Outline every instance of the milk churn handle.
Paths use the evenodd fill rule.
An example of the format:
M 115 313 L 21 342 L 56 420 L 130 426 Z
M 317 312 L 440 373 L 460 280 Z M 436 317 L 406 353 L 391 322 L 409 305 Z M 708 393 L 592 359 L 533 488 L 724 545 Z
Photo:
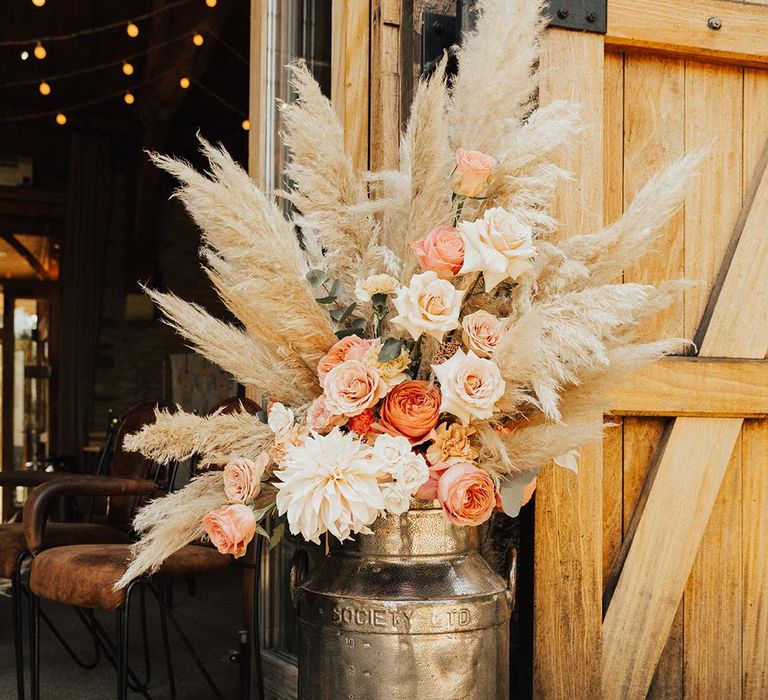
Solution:
M 289 578 L 290 595 L 294 609 L 297 609 L 298 599 L 298 588 L 308 572 L 308 552 L 302 547 L 298 547 L 294 553 L 291 562 Z
M 509 593 L 509 598 L 513 608 L 515 603 L 516 591 L 517 561 L 517 549 L 511 546 L 507 553 L 505 571 L 505 581 L 507 585 Z

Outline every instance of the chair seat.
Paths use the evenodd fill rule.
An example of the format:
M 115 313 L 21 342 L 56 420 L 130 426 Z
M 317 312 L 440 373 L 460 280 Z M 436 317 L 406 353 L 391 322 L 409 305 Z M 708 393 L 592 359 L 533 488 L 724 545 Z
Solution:
M 87 543 L 125 543 L 129 542 L 127 534 L 109 526 L 89 523 L 50 523 L 46 526 L 44 542 L 46 548 Z M 0 578 L 10 578 L 15 570 L 19 555 L 27 549 L 22 523 L 0 524 Z
M 33 593 L 42 598 L 74 606 L 114 611 L 125 602 L 125 590 L 114 590 L 114 585 L 123 575 L 130 559 L 130 546 L 117 544 L 95 545 L 90 544 L 61 547 L 44 551 L 33 560 L 30 572 L 29 585 Z M 186 545 L 167 559 L 153 578 L 186 578 L 220 572 L 230 565 L 230 557 L 206 546 Z

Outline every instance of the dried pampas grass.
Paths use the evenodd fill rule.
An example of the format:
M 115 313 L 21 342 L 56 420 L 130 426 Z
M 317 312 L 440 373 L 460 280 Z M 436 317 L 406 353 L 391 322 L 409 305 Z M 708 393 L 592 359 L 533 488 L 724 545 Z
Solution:
M 125 437 L 124 446 L 127 451 L 139 452 L 148 458 L 161 463 L 167 463 L 175 460 L 182 461 L 195 455 L 199 456 L 198 466 L 203 467 L 213 464 L 224 464 L 235 456 L 254 459 L 273 442 L 274 435 L 268 426 L 246 411 L 231 413 L 215 413 L 209 416 L 198 416 L 178 410 L 174 413 L 162 410 L 156 412 L 155 422 L 144 427 L 138 432 Z
M 131 547 L 132 560 L 121 579 L 115 585 L 116 590 L 123 588 L 145 573 L 155 573 L 169 556 L 186 545 L 201 538 L 205 533 L 201 521 L 207 513 L 226 504 L 227 500 L 223 485 L 222 472 L 209 472 L 194 479 L 182 490 L 154 500 L 142 508 L 135 517 L 133 525 L 136 532 L 142 536 L 140 541 Z

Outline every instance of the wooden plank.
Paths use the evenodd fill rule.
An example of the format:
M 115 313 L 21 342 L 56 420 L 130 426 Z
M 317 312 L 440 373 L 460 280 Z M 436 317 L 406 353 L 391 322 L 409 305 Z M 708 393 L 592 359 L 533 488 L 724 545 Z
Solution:
M 618 415 L 643 416 L 691 416 L 760 418 L 768 416 L 768 363 L 764 360 L 747 360 L 723 358 L 708 358 L 668 357 L 649 367 L 642 369 L 626 384 L 614 390 L 612 398 L 612 413 Z
M 743 526 L 743 632 L 742 653 L 743 679 L 742 696 L 749 700 L 768 697 L 768 421 L 746 421 L 743 430 L 742 444 L 743 466 L 742 470 Z
M 603 696 L 607 698 L 642 697 L 647 693 L 653 672 L 672 624 L 679 601 L 743 422 L 737 418 L 677 418 L 662 458 L 603 626 Z M 763 358 L 768 350 L 768 323 L 764 312 L 768 295 L 768 242 L 763 232 L 768 210 L 768 170 L 764 170 L 753 197 L 745 203 L 748 213 L 729 269 L 718 295 L 718 301 L 702 345 L 702 352 L 732 353 L 745 357 Z M 730 326 L 724 323 L 725 316 L 730 317 Z
M 607 46 L 634 49 L 685 57 L 759 67 L 768 65 L 768 53 L 765 46 L 768 41 L 768 7 L 752 4 L 741 4 L 724 0 L 676 0 L 672 3 L 655 0 L 609 0 L 608 25 L 605 41 Z M 709 29 L 708 20 L 713 17 L 719 18 L 723 24 L 719 30 Z
M 249 92 L 249 116 L 250 128 L 248 134 L 248 167 L 250 176 L 260 187 L 264 186 L 266 161 L 265 144 L 265 130 L 266 126 L 265 111 L 267 106 L 263 87 L 267 84 L 266 36 L 267 32 L 268 0 L 251 0 L 249 83 L 251 88 Z
M 346 149 L 357 169 L 364 170 L 368 168 L 369 112 L 369 61 L 370 15 L 369 3 L 356 0 L 332 0 L 332 40 L 331 63 L 332 79 L 331 98 L 344 129 Z
M 601 444 L 581 450 L 579 475 L 548 465 L 541 472 L 536 501 L 534 643 L 534 698 L 592 698 L 600 695 L 601 611 L 601 547 L 602 465 Z M 567 227 L 560 235 L 599 228 L 602 222 L 603 170 L 603 70 L 604 50 L 602 36 L 550 29 L 545 36 L 541 60 L 543 77 L 539 102 L 546 104 L 556 99 L 569 99 L 582 103 L 583 117 L 593 128 L 587 131 L 571 153 L 565 167 L 579 175 L 559 188 L 556 200 L 556 215 Z M 556 69 L 563 65 L 570 66 L 567 72 Z
M 623 531 L 623 517 L 624 513 L 622 496 L 623 476 L 624 428 L 621 418 L 617 421 L 609 419 L 615 426 L 606 429 L 603 444 L 602 526 L 602 582 L 606 581 L 619 554 L 621 547 Z
M 741 440 L 737 439 L 736 444 L 700 545 L 685 591 L 685 640 L 684 653 L 685 675 L 685 696 L 691 698 L 741 698 L 742 670 L 741 629 L 742 625 L 741 488 L 742 459 Z

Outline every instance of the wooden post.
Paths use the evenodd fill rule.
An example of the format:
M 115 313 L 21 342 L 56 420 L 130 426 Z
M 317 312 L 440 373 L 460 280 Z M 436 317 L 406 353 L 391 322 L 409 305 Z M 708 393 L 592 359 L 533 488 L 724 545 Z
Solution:
M 579 475 L 552 465 L 545 466 L 539 478 L 536 500 L 534 644 L 534 697 L 539 698 L 598 698 L 600 694 L 601 608 L 602 447 L 599 443 L 581 450 Z M 557 195 L 556 216 L 566 225 L 559 235 L 564 236 L 600 229 L 603 215 L 603 36 L 596 34 L 551 29 L 546 32 L 541 60 L 542 80 L 540 99 L 542 105 L 557 99 L 566 99 L 581 103 L 584 119 L 589 127 L 565 166 L 575 175 L 573 179 L 562 183 Z

